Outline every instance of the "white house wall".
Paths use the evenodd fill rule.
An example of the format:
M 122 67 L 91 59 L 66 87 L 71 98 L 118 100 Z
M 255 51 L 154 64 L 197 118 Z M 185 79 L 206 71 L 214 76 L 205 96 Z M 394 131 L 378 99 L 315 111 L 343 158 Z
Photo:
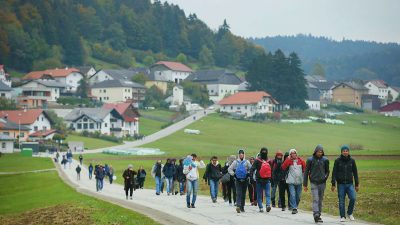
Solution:
M 308 105 L 309 109 L 319 111 L 320 109 L 320 101 L 315 101 L 305 100 L 306 104 Z
M 79 85 L 80 80 L 83 78 L 83 75 L 79 73 L 75 72 L 71 73 L 66 77 L 66 78 L 65 82 L 67 90 L 72 92 L 76 92 L 77 89 Z
M 107 80 L 113 80 L 113 77 L 112 77 L 108 74 L 102 70 L 100 71 L 89 79 L 89 81 L 90 85 L 94 85 L 93 84 L 101 82 Z
M 0 141 L 0 152 L 3 153 L 13 153 L 14 145 L 13 141 Z
M 51 125 L 49 120 L 45 117 L 43 113 L 35 120 L 35 122 L 30 125 L 29 126 L 30 130 L 30 134 L 35 132 L 39 130 L 40 131 L 46 130 L 50 130 L 51 129 Z
M 218 84 L 217 84 L 207 84 L 207 89 L 211 100 L 215 102 L 217 102 L 223 99 L 225 96 L 234 94 L 238 92 L 239 85 Z
M 11 99 L 11 91 L 0 91 L 0 97 L 3 97 L 7 99 Z
M 117 87 L 115 88 L 92 88 L 92 95 L 98 98 L 99 101 L 107 103 L 113 103 L 124 102 L 132 98 L 133 89 L 129 87 Z

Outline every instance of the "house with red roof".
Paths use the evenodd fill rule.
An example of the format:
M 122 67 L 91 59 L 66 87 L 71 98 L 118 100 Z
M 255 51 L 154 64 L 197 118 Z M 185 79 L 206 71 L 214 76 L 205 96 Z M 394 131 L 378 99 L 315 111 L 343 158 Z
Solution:
M 22 125 L 18 124 L 6 119 L 2 118 L 0 118 L 0 135 L 4 135 L 14 139 L 18 139 L 22 141 L 26 141 L 28 139 L 30 128 L 24 125 Z
M 154 81 L 161 81 L 172 82 L 177 83 L 177 84 L 186 79 L 189 75 L 193 73 L 193 70 L 187 66 L 179 62 L 164 61 L 160 61 L 150 66 L 150 71 L 149 80 Z
M 49 79 L 53 79 L 59 82 L 65 86 L 65 91 L 68 92 L 76 92 L 77 89 L 79 85 L 80 80 L 84 77 L 83 76 L 78 69 L 74 68 L 70 68 L 66 67 L 67 68 L 60 68 L 50 69 L 42 71 L 33 71 L 25 75 L 22 79 L 25 80 Z
M 21 125 L 29 128 L 29 136 L 33 134 L 38 135 L 45 139 L 51 139 L 55 132 L 51 127 L 54 123 L 45 111 L 41 109 L 26 109 L 22 110 L 0 110 L 0 118 L 10 121 L 15 124 Z
M 139 134 L 139 117 L 140 115 L 136 108 L 134 107 L 132 103 L 124 102 L 126 103 L 105 103 L 102 108 L 109 109 L 114 109 L 119 113 L 122 115 L 123 119 L 122 132 L 124 136 L 127 135 L 133 136 Z
M 278 103 L 271 95 L 266 92 L 262 91 L 256 91 L 254 92 L 238 92 L 223 99 L 218 103 L 221 107 L 220 108 L 220 112 L 225 112 L 227 113 L 241 115 L 247 117 L 251 117 L 257 114 L 261 114 L 270 113 L 274 112 L 275 107 Z
M 384 106 L 379 109 L 379 113 L 384 114 L 386 116 L 400 117 L 400 102 L 398 101 L 394 102 L 393 102 Z

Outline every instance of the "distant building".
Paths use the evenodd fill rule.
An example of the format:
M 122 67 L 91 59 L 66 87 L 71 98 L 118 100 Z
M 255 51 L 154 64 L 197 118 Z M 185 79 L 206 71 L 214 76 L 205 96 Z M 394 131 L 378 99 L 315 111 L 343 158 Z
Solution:
M 0 135 L 0 152 L 3 153 L 13 153 L 14 147 L 14 138 L 11 137 L 7 135 L 1 134 Z
M 193 82 L 202 84 L 206 85 L 208 92 L 210 100 L 217 102 L 229 95 L 235 94 L 239 90 L 239 86 L 242 82 L 233 72 L 226 70 L 205 70 L 203 71 L 198 71 L 189 76 L 188 79 Z
M 98 108 L 76 108 L 66 116 L 65 115 L 64 121 L 69 129 L 79 132 L 87 131 L 92 133 L 98 131 L 102 134 L 109 135 L 113 135 L 117 137 L 122 137 L 123 135 L 122 129 L 124 121 L 122 115 L 118 111 L 114 109 Z
M 316 87 L 319 91 L 320 92 L 320 96 L 321 104 L 328 104 L 332 102 L 333 95 L 333 91 L 332 90 L 336 85 L 336 83 L 331 81 L 327 81 L 325 82 L 309 82 L 309 84 L 311 84 Z
M 95 83 L 91 88 L 91 95 L 97 98 L 99 101 L 107 103 L 119 103 L 128 101 L 137 102 L 142 102 L 145 98 L 145 94 L 146 90 L 144 86 L 140 84 L 131 81 L 123 80 L 106 80 L 99 83 Z
M 88 78 L 95 74 L 96 73 L 96 69 L 92 66 L 83 66 L 79 67 L 76 67 L 82 75 L 83 75 L 87 78 Z
M 143 75 L 147 75 L 149 74 L 149 70 L 145 68 L 133 68 L 131 69 L 120 69 L 100 70 L 98 71 L 94 74 L 89 77 L 89 82 L 91 85 L 102 82 L 106 80 L 117 80 L 128 81 L 132 81 L 132 78 L 141 73 L 145 74 Z
M 0 118 L 13 122 L 14 124 L 23 125 L 29 128 L 29 135 L 38 131 L 45 132 L 52 130 L 51 126 L 54 124 L 54 123 L 45 111 L 41 109 L 29 109 L 27 110 L 4 110 L 0 111 Z
M 52 80 L 47 80 L 39 79 L 37 80 L 31 80 L 24 84 L 19 87 L 21 89 L 21 93 L 18 97 L 18 101 L 19 105 L 25 108 L 47 108 L 48 102 L 56 102 L 60 95 L 65 89 L 65 84 L 58 81 Z
M 19 124 L 8 120 L 9 119 L 1 118 L 0 119 L 0 135 L 5 135 L 18 140 L 25 141 L 28 139 L 28 135 L 30 130 L 30 128 L 24 125 Z
M 360 83 L 352 81 L 348 82 L 342 82 L 336 85 L 336 86 L 332 88 L 333 101 L 334 103 L 347 104 L 352 105 L 359 108 L 362 108 L 362 95 L 367 94 L 368 94 L 368 89 L 364 87 L 364 85 Z
M 319 111 L 321 102 L 320 99 L 320 92 L 318 88 L 312 84 L 309 83 L 307 86 L 307 92 L 308 96 L 305 101 L 308 106 L 309 109 L 312 110 Z
M 193 70 L 187 66 L 179 62 L 161 61 L 159 61 L 151 66 L 150 69 L 150 80 L 158 81 L 162 81 L 173 82 L 177 84 L 178 84 L 184 80 L 192 73 L 193 73 Z
M 71 68 L 65 67 L 67 68 L 55 69 L 50 69 L 42 71 L 33 71 L 27 74 L 23 77 L 23 80 L 27 80 L 48 79 L 53 79 L 61 83 L 65 86 L 65 92 L 70 92 L 75 93 L 79 85 L 80 80 L 84 77 L 83 76 L 79 71 L 79 70 L 75 68 Z
M 364 94 L 362 97 L 362 109 L 366 110 L 375 111 L 379 110 L 379 109 L 381 105 L 381 100 L 380 100 L 378 95 L 376 95 Z
M 268 93 L 261 91 L 257 92 L 238 92 L 221 100 L 218 104 L 220 105 L 220 112 L 224 112 L 241 115 L 247 117 L 251 117 L 257 114 L 261 114 L 270 113 L 274 112 L 275 105 L 279 103 Z
M 391 87 L 389 87 L 388 96 L 390 92 L 390 96 L 391 94 L 393 98 L 392 101 L 394 101 L 399 97 L 400 91 L 400 87 L 389 86 Z
M 128 134 L 131 136 L 138 135 L 139 133 L 139 117 L 140 115 L 136 108 L 130 103 L 117 103 L 115 104 L 111 103 L 107 103 L 103 105 L 103 108 L 108 109 L 114 109 L 118 111 L 122 116 L 123 117 L 123 121 L 122 132 L 124 136 Z
M 305 78 L 307 82 L 327 82 L 326 78 L 324 76 L 316 75 L 306 75 Z
M 396 101 L 384 106 L 379 109 L 379 113 L 383 114 L 387 116 L 400 117 L 400 102 Z
M 0 65 L 0 83 L 4 83 L 7 86 L 11 88 L 12 86 L 12 82 L 8 74 L 5 72 L 4 65 Z
M 10 99 L 12 94 L 11 95 L 12 91 L 12 88 L 7 85 L 8 84 L 2 83 L 4 82 L 0 80 L 0 98 L 3 98 Z
M 172 95 L 165 99 L 165 103 L 166 102 L 170 104 L 169 108 L 170 110 L 179 111 L 181 106 L 184 105 L 186 110 L 189 111 L 193 110 L 192 109 L 191 98 L 187 96 L 184 95 L 184 91 L 182 86 L 178 85 L 174 85 L 176 86 L 173 89 L 173 95 Z

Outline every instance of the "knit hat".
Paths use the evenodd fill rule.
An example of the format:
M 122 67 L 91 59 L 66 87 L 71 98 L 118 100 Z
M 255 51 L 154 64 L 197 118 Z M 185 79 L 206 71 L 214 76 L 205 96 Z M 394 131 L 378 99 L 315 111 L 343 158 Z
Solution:
M 289 156 L 289 152 L 285 152 L 284 157 L 288 157 Z
M 343 145 L 341 148 L 341 152 L 345 151 L 343 150 L 348 150 L 349 151 L 350 150 L 348 145 Z
M 322 151 L 322 155 L 324 155 L 324 150 L 322 145 L 320 144 L 318 144 L 315 149 L 313 155 L 315 155 L 318 151 Z
M 129 163 L 128 168 L 133 168 L 132 164 L 130 164 Z
M 283 156 L 283 155 L 282 151 L 279 150 L 277 151 L 275 156 L 280 156 L 278 155 L 282 156 Z
M 289 155 L 293 154 L 291 153 L 296 153 L 297 155 L 297 150 L 293 148 L 294 149 L 290 149 L 289 151 Z
M 245 154 L 244 149 L 239 149 L 238 154 L 244 154 L 244 152 Z

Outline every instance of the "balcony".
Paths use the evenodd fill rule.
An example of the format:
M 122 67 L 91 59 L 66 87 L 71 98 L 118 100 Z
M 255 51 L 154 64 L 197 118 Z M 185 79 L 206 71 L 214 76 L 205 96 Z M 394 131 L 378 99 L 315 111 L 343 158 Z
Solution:
M 122 130 L 122 128 L 110 128 L 110 131 L 115 132 L 121 132 Z
M 27 100 L 42 100 L 49 101 L 51 100 L 51 96 L 18 96 L 18 98 L 20 101 Z

